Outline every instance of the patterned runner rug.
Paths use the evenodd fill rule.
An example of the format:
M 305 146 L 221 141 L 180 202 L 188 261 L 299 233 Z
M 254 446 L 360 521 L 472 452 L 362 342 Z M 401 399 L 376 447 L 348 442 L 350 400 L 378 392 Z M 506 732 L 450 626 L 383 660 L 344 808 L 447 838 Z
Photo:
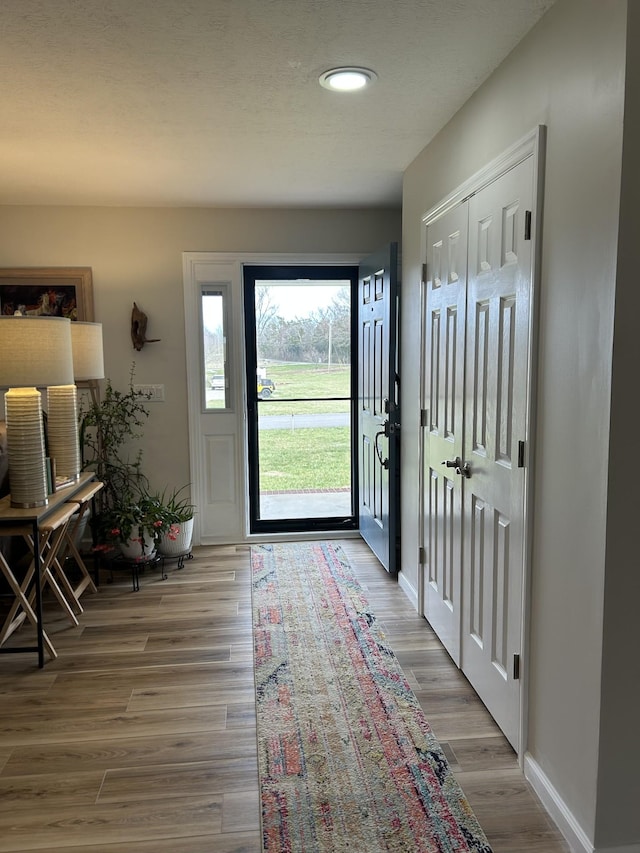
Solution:
M 490 847 L 431 730 L 338 543 L 311 543 L 252 546 L 254 640 L 263 849 L 269 853 L 372 853 L 458 853 L 464 851 L 491 853 Z

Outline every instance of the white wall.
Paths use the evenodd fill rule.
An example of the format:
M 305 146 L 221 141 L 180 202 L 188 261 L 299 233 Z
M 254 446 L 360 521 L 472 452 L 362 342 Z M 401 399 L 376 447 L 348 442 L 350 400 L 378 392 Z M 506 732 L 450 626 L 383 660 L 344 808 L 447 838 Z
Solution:
M 640 60 L 637 49 L 640 32 L 640 5 L 630 2 L 627 38 L 627 63 L 622 182 L 615 317 L 608 485 L 608 505 L 604 619 L 602 702 L 596 838 L 599 846 L 628 843 L 627 827 L 633 820 L 636 831 L 637 850 L 640 850 L 640 782 L 638 770 L 640 759 L 640 664 L 638 660 L 640 645 L 640 622 L 638 615 L 640 596 L 640 576 L 638 554 L 638 498 L 633 459 L 637 430 L 638 367 L 640 363 L 640 335 L 637 330 L 640 313 L 640 288 L 638 284 L 638 237 L 640 230 Z
M 540 319 L 537 436 L 529 678 L 530 687 L 528 749 L 543 774 L 590 840 L 595 838 L 599 744 L 603 603 L 605 564 L 610 385 L 621 162 L 626 16 L 625 0 L 560 0 L 482 87 L 409 167 L 404 180 L 403 228 L 403 364 L 408 364 L 419 350 L 420 216 L 476 171 L 540 123 L 548 127 L 543 234 L 543 259 L 539 297 Z M 419 447 L 418 376 L 403 372 L 403 571 L 410 586 L 417 585 L 418 499 L 416 472 Z M 600 842 L 640 839 L 637 809 L 620 816 L 616 837 L 599 836 Z M 614 783 L 631 782 L 628 775 Z
M 149 403 L 150 418 L 145 429 L 143 465 L 154 487 L 180 486 L 189 481 L 189 466 L 182 258 L 183 251 L 336 253 L 349 252 L 366 254 L 400 237 L 400 210 L 163 209 L 0 206 L 0 267 L 89 266 L 93 269 L 95 320 L 103 323 L 106 373 L 116 388 L 126 390 L 130 365 L 135 359 L 137 383 L 165 383 L 165 403 Z M 130 334 L 131 309 L 134 299 L 150 318 L 146 336 L 161 338 L 161 342 L 146 345 L 140 353 L 133 350 Z

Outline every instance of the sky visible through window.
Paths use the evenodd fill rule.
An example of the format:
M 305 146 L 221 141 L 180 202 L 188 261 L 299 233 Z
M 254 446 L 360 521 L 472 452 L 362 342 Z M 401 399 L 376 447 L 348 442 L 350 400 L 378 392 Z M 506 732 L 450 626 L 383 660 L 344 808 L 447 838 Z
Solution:
M 322 284 L 311 282 L 301 283 L 297 281 L 288 283 L 282 282 L 256 282 L 256 285 L 269 285 L 271 301 L 277 308 L 279 316 L 286 320 L 306 317 L 315 310 L 328 307 L 341 288 L 350 285 L 349 280 Z M 222 326 L 222 299 L 203 299 L 202 307 L 203 313 L 203 322 L 206 329 L 212 332 L 219 330 Z
M 279 316 L 286 320 L 308 317 L 312 312 L 329 306 L 342 287 L 349 286 L 349 280 L 322 284 L 310 282 L 301 283 L 296 281 L 290 283 L 256 282 L 256 285 L 269 285 L 271 302 L 277 307 Z

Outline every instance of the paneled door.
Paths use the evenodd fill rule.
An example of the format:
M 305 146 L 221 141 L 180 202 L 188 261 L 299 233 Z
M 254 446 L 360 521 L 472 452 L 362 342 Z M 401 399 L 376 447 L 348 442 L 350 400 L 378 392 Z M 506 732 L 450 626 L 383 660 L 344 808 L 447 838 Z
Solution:
M 424 583 L 423 612 L 456 664 L 460 664 L 461 582 L 462 546 L 462 478 L 456 472 L 456 460 L 463 456 L 464 360 L 467 262 L 467 205 L 462 203 L 428 227 L 425 334 L 424 373 L 425 426 L 423 539 L 424 545 Z
M 531 222 L 534 201 L 535 159 L 529 155 L 442 215 L 429 222 L 426 231 L 423 422 L 424 430 L 423 503 L 423 612 L 515 749 L 520 747 L 520 660 L 522 649 L 526 547 L 526 482 L 530 413 L 532 258 Z
M 469 465 L 469 478 L 464 478 L 464 516 L 462 669 L 516 751 L 519 746 L 519 670 L 523 614 L 523 569 L 525 557 L 525 456 L 529 439 L 527 401 L 530 343 L 532 245 L 528 228 L 533 201 L 533 157 L 529 157 L 469 200 L 469 266 L 467 292 L 466 381 L 464 461 Z
M 399 492 L 399 410 L 397 364 L 397 243 L 364 259 L 359 266 L 358 305 L 358 394 L 359 532 L 388 572 L 396 573 L 397 569 L 399 542 L 398 516 Z

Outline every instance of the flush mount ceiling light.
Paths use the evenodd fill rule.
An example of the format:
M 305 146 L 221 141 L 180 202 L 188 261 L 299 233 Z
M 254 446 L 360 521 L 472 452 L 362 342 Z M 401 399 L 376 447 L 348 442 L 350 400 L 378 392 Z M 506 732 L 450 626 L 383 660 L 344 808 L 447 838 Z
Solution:
M 323 73 L 319 79 L 320 85 L 325 88 L 334 91 L 348 92 L 362 89 L 371 84 L 377 77 L 376 73 L 369 69 L 358 67 L 345 66 L 345 67 L 333 68 Z

